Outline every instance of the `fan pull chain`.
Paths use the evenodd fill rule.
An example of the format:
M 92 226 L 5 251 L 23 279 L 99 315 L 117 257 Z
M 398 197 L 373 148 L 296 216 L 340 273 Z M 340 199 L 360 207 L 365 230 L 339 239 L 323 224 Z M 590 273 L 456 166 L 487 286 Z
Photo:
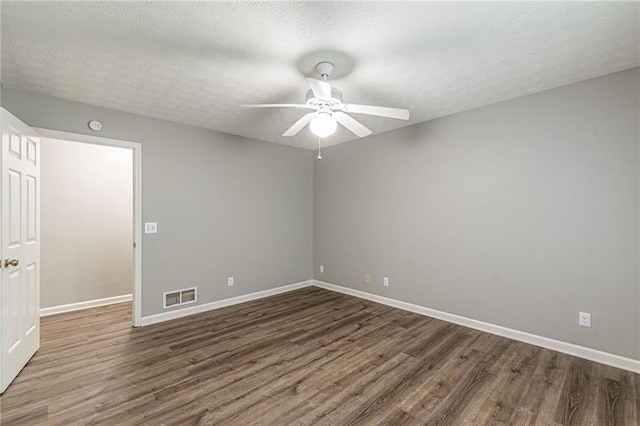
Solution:
M 321 152 L 321 139 L 322 138 L 318 137 L 318 155 L 317 159 L 320 160 L 322 159 Z

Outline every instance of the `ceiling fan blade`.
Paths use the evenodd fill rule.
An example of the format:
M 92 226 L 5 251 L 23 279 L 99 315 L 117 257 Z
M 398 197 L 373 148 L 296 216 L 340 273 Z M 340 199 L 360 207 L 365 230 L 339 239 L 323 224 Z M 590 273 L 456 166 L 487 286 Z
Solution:
M 247 105 L 240 105 L 241 107 L 246 108 L 263 108 L 284 107 L 307 108 L 309 108 L 314 109 L 305 104 L 249 104 Z
M 303 128 L 308 124 L 315 115 L 315 113 L 308 113 L 301 118 L 288 129 L 282 136 L 286 137 L 295 135 Z
M 336 121 L 355 134 L 360 137 L 364 137 L 372 134 L 372 131 L 367 128 L 356 120 L 346 114 L 342 112 L 338 111 L 333 113 L 333 117 Z
M 405 109 L 392 108 L 386 107 L 375 106 L 367 105 L 349 104 L 345 104 L 344 107 L 346 112 L 354 113 L 358 113 L 379 116 L 397 119 L 408 120 L 409 118 L 409 111 Z
M 307 78 L 313 93 L 316 98 L 323 100 L 330 101 L 331 99 L 331 88 L 330 84 L 324 81 L 310 78 Z

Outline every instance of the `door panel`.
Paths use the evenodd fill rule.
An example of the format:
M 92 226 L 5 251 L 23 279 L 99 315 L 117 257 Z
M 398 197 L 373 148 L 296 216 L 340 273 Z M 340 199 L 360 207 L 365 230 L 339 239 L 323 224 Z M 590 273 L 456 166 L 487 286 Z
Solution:
M 21 153 L 21 137 L 20 133 L 16 130 L 10 127 L 9 129 L 10 137 L 9 154 L 14 156 L 20 159 Z
M 21 314 L 22 284 L 21 286 L 22 277 L 19 270 L 8 274 L 8 281 L 7 285 L 9 289 L 9 299 L 11 303 L 9 307 L 9 315 L 11 319 L 11 325 L 7 343 L 9 353 L 13 352 L 15 348 L 21 341 L 23 318 Z
M 21 205 L 22 207 L 21 197 L 22 181 L 20 172 L 13 170 L 8 170 L 8 200 L 9 202 L 5 209 L 8 210 L 9 218 L 8 230 L 9 236 L 8 244 L 10 248 L 15 248 L 20 246 L 21 242 Z
M 27 137 L 26 142 L 27 153 L 27 157 L 26 160 L 30 163 L 35 166 L 37 165 L 37 153 L 38 143 L 35 139 Z
M 37 219 L 36 211 L 37 213 L 37 178 L 33 176 L 26 176 L 26 229 L 26 244 L 32 244 L 37 243 L 36 223 Z
M 27 293 L 26 298 L 27 302 L 26 309 L 26 335 L 28 335 L 34 331 L 39 321 L 39 314 L 36 310 L 36 306 L 40 304 L 34 299 L 38 296 L 37 285 L 37 273 L 36 264 L 33 263 L 25 267 L 26 281 L 26 286 L 25 286 Z
M 1 209 L 0 234 L 0 272 L 0 393 L 4 392 L 9 385 L 39 348 L 39 280 L 40 232 L 39 195 L 40 186 L 39 173 L 39 140 L 31 129 L 4 109 L 1 109 L 2 135 L 2 149 L 1 154 L 2 174 L 0 191 Z

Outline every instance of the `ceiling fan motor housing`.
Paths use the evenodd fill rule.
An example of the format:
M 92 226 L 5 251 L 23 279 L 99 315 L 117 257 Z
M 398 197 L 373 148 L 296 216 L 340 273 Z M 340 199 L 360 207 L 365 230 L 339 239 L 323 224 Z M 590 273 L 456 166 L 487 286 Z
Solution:
M 332 103 L 342 103 L 343 101 L 343 95 L 341 91 L 339 89 L 332 87 L 331 90 Z M 315 97 L 312 90 L 308 90 L 306 94 L 306 102 L 307 102 L 312 99 L 315 99 Z

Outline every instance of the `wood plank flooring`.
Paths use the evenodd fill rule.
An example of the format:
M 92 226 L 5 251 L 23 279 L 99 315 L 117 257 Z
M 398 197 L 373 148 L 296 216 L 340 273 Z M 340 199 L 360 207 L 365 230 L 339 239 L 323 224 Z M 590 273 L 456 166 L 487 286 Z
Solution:
M 640 412 L 640 375 L 326 290 L 312 287 L 147 327 L 131 329 L 131 304 L 125 303 L 42 318 L 42 348 L 0 399 L 0 424 L 5 425 L 415 425 L 638 425 Z

